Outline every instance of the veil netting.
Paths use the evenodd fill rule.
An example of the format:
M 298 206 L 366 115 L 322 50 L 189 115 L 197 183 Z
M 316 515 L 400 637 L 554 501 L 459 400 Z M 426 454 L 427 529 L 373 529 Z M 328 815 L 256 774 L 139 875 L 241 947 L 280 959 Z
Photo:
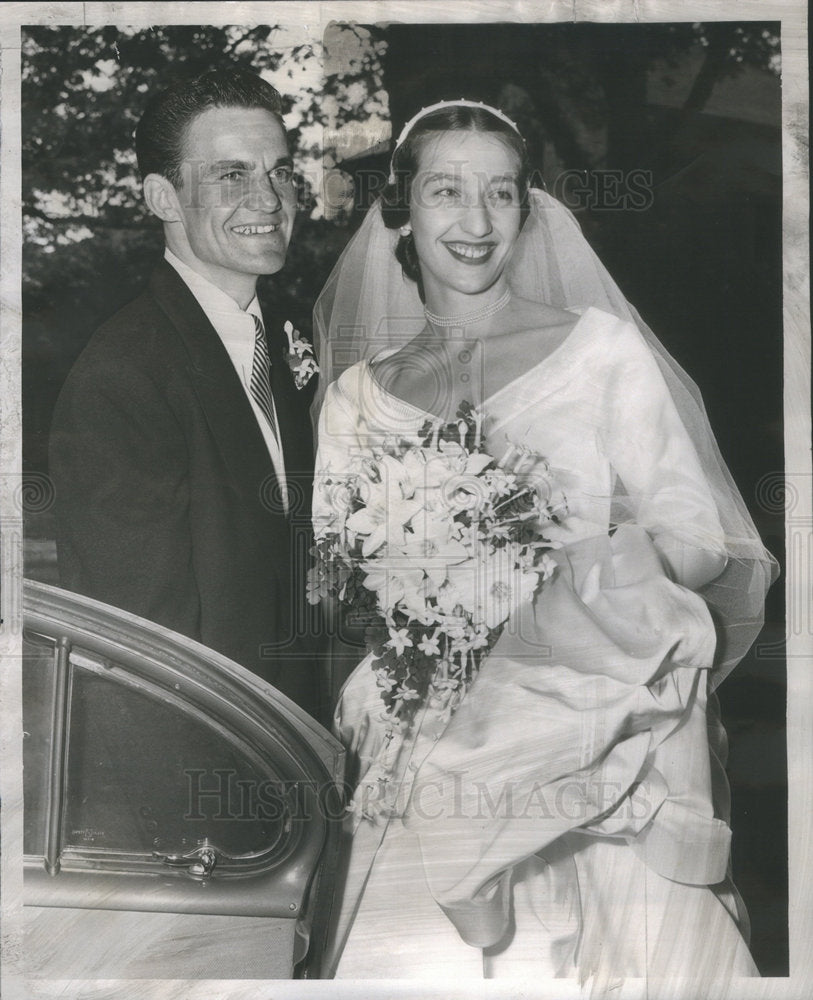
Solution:
M 777 563 L 764 547 L 745 504 L 720 454 L 697 386 L 670 355 L 626 298 L 585 238 L 574 216 L 563 204 L 542 190 L 530 189 L 530 212 L 508 263 L 508 279 L 515 295 L 573 311 L 593 306 L 635 324 L 656 361 L 677 410 L 696 451 L 722 525 L 727 562 L 723 573 L 698 591 L 710 609 L 717 632 L 717 647 L 710 683 L 714 689 L 747 652 L 763 625 L 765 596 L 777 573 Z M 385 228 L 377 201 L 340 257 L 318 299 L 314 311 L 314 332 L 321 371 L 320 384 L 313 406 L 315 422 L 327 387 L 348 366 L 405 343 L 421 332 L 426 322 L 416 284 L 405 277 L 394 253 L 399 231 Z M 613 524 L 635 521 L 636 498 L 619 491 L 613 498 Z

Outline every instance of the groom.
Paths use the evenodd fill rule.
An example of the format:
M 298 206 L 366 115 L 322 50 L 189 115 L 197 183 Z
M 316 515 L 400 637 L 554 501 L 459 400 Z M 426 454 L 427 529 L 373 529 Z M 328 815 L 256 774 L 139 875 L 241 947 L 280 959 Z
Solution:
M 321 696 L 314 635 L 306 635 L 303 594 L 313 456 L 307 405 L 310 392 L 297 390 L 281 344 L 284 315 L 263 316 L 255 292 L 258 275 L 275 273 L 284 266 L 296 209 L 296 194 L 279 93 L 258 76 L 238 70 L 215 70 L 158 94 L 149 104 L 136 130 L 137 157 L 147 206 L 163 223 L 166 251 L 145 292 L 97 330 L 70 373 L 57 404 L 51 435 L 50 467 L 57 495 L 59 570 L 65 587 L 143 616 L 213 648 L 264 678 L 311 713 L 319 715 Z

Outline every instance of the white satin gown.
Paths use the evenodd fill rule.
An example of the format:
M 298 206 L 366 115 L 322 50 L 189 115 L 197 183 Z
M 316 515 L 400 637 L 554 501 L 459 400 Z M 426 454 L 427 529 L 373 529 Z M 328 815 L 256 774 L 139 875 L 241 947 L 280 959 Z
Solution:
M 628 977 L 669 978 L 696 985 L 757 974 L 742 932 L 748 918 L 728 877 L 730 839 L 722 765 L 724 734 L 708 704 L 707 683 L 715 646 L 713 623 L 701 598 L 666 578 L 656 546 L 667 539 L 714 552 L 722 551 L 721 529 L 702 471 L 654 360 L 635 326 L 590 307 L 557 350 L 487 401 L 487 449 L 498 457 L 510 440 L 545 456 L 568 499 L 569 517 L 555 533 L 557 570 L 533 602 L 515 614 L 450 722 L 440 696 L 425 706 L 408 737 L 391 743 L 397 812 L 387 821 L 348 819 L 347 849 L 335 914 L 330 965 L 338 978 L 447 980 L 503 978 L 537 982 L 542 978 L 571 977 L 605 984 Z M 329 386 L 320 419 L 317 471 L 341 471 L 351 450 L 363 450 L 389 432 L 420 427 L 427 414 L 388 394 L 373 379 L 368 362 L 359 362 Z M 342 691 L 334 719 L 360 780 L 383 744 L 382 704 L 368 657 L 357 667 Z M 635 499 L 635 521 L 609 532 L 618 492 Z M 317 489 L 314 510 L 318 530 L 322 502 Z

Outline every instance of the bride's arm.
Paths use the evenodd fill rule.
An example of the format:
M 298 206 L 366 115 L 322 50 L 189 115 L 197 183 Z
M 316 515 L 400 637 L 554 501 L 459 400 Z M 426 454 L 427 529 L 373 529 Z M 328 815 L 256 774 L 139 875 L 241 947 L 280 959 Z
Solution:
M 724 554 L 687 545 L 667 535 L 655 537 L 654 542 L 662 559 L 666 573 L 672 580 L 689 589 L 696 590 L 715 579 L 722 573 L 728 561 Z
M 635 328 L 626 324 L 618 333 L 612 358 L 607 390 L 609 420 L 606 441 L 608 456 L 623 485 L 628 518 L 648 530 L 661 557 L 664 570 L 673 581 L 691 590 L 696 590 L 717 577 L 724 570 L 727 560 L 723 531 L 714 500 L 695 448 L 677 410 L 655 359 Z
M 319 415 L 317 430 L 312 514 L 315 533 L 317 537 L 328 531 L 336 513 L 335 505 L 340 498 L 335 487 L 349 471 L 350 459 L 358 447 L 358 412 L 336 380 L 327 387 Z M 351 373 L 346 373 L 348 380 Z

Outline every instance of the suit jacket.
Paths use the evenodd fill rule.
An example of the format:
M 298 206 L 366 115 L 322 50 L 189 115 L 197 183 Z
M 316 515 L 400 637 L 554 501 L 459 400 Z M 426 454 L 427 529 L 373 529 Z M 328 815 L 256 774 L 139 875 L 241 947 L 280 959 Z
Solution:
M 93 336 L 69 375 L 56 406 L 51 438 L 50 469 L 56 490 L 59 570 L 63 586 L 143 616 L 212 647 L 269 681 L 307 710 L 318 715 L 321 698 L 318 671 L 303 598 L 309 543 L 313 453 L 306 394 L 296 390 L 279 341 L 269 336 L 273 390 L 291 499 L 290 517 L 282 509 L 276 476 L 256 419 L 226 349 L 188 287 L 168 263 L 161 262 L 144 293 L 104 324 Z

